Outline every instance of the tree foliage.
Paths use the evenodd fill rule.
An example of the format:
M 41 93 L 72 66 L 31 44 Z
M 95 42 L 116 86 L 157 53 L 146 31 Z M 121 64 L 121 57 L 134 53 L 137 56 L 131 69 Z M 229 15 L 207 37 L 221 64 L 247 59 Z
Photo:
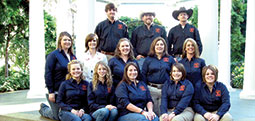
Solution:
M 44 20 L 45 36 L 45 51 L 47 56 L 50 52 L 51 52 L 56 49 L 56 19 L 45 11 L 44 12 Z

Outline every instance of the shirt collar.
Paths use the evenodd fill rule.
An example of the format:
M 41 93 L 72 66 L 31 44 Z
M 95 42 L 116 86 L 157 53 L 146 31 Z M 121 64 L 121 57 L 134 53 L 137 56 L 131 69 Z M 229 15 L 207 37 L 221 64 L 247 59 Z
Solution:
M 184 58 L 185 62 L 188 61 L 189 61 L 187 57 Z M 191 59 L 191 61 L 194 61 L 195 57 L 193 56 Z

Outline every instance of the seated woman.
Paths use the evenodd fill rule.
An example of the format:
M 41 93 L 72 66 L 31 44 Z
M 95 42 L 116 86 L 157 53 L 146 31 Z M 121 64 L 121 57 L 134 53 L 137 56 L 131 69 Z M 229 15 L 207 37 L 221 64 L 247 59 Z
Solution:
M 85 113 L 88 113 L 87 94 L 88 81 L 83 80 L 84 78 L 82 71 L 82 65 L 79 61 L 75 60 L 71 60 L 73 61 L 69 62 L 67 67 L 69 72 L 66 77 L 66 81 L 62 82 L 58 92 L 57 104 L 58 104 L 61 110 L 59 113 L 59 117 L 61 121 L 91 121 L 91 116 Z
M 118 121 L 156 121 L 160 120 L 158 118 L 153 111 L 153 105 L 151 96 L 147 86 L 144 82 L 139 80 L 138 78 L 139 72 L 139 68 L 136 63 L 130 62 L 125 66 L 124 71 L 123 79 L 122 80 L 119 84 L 117 88 L 115 93 L 117 97 L 118 101 L 118 105 L 117 105 L 119 112 L 119 117 Z
M 114 87 L 112 84 L 113 83 L 112 80 L 110 68 L 104 63 L 105 62 L 100 61 L 96 64 L 94 71 L 93 79 L 92 82 L 90 82 L 88 90 L 88 103 L 90 111 L 91 116 L 97 121 L 114 121 L 118 114 L 118 112 L 116 106 L 114 106 L 115 102 Z
M 203 82 L 198 86 L 195 92 L 195 94 L 193 102 L 193 109 L 194 109 L 196 113 L 194 117 L 194 121 L 232 121 L 232 117 L 228 112 L 230 108 L 230 98 L 229 93 L 226 87 L 223 83 L 217 81 L 218 75 L 218 70 L 215 66 L 211 65 L 207 66 L 205 66 L 202 71 Z
M 192 121 L 193 119 L 194 113 L 191 107 L 187 107 L 189 106 L 194 93 L 194 89 L 191 82 L 186 79 L 185 80 L 186 74 L 186 72 L 184 66 L 180 63 L 174 63 L 172 67 L 170 75 L 171 79 L 166 81 L 163 86 L 162 90 L 161 105 L 160 107 L 161 111 L 160 121 Z

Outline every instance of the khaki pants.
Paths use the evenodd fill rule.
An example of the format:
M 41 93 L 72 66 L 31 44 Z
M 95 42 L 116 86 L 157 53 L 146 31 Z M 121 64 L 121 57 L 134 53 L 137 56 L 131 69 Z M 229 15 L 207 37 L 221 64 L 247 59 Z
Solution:
M 152 99 L 154 103 L 153 106 L 153 110 L 156 114 L 158 117 L 160 115 L 160 111 L 161 97 L 161 89 L 156 88 L 151 86 L 148 86 L 148 88 L 150 92 Z
M 226 112 L 220 120 L 221 121 L 232 121 L 232 115 L 231 117 L 230 113 L 227 112 L 227 114 Z M 194 117 L 194 121 L 207 121 L 201 114 L 197 113 L 196 113 Z M 215 114 L 218 112 L 216 111 L 212 112 L 210 112 Z
M 187 107 L 183 112 L 175 116 L 171 121 L 193 121 L 194 113 L 194 112 L 191 107 Z M 168 114 L 173 113 L 171 112 L 175 109 L 168 109 Z M 162 116 L 160 116 L 160 121 L 163 121 Z

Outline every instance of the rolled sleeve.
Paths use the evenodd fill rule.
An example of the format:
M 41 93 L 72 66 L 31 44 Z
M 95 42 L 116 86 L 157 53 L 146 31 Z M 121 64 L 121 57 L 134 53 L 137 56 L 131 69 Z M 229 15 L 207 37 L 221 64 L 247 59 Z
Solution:
M 117 88 L 115 92 L 116 96 L 117 96 L 118 102 L 121 106 L 126 108 L 129 103 L 130 103 L 128 95 L 128 91 L 126 85 L 124 83 L 126 82 L 122 82 Z

